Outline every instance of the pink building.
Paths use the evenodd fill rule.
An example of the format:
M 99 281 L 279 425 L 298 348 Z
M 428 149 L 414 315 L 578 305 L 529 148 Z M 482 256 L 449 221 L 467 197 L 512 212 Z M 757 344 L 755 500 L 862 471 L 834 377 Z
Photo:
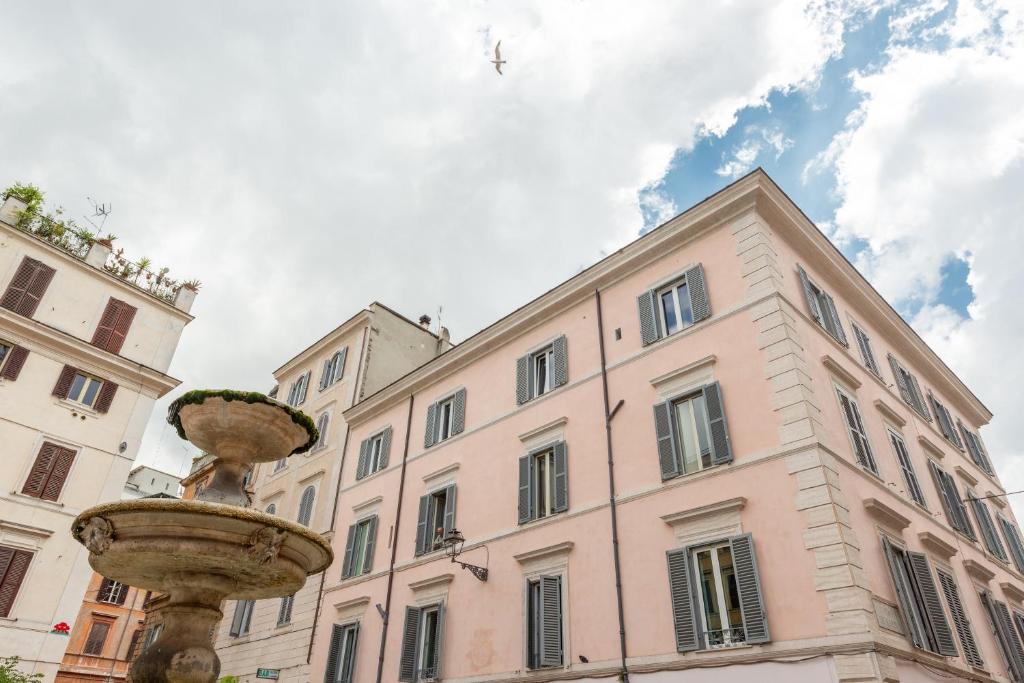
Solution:
M 977 431 L 992 415 L 766 175 L 759 169 L 343 412 L 351 433 L 343 450 L 334 542 L 336 561 L 326 576 L 313 643 L 311 681 L 340 682 L 622 680 L 651 683 L 721 681 L 873 681 L 1024 680 L 1024 545 Z M 450 562 L 443 546 L 464 536 L 460 561 L 487 568 L 486 581 Z

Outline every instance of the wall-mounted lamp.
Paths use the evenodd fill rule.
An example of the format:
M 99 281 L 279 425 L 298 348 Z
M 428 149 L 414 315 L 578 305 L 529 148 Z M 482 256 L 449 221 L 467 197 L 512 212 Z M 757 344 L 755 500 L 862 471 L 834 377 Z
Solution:
M 451 562 L 455 563 L 468 570 L 478 579 L 482 581 L 486 581 L 488 577 L 488 569 L 486 568 L 463 562 L 457 559 L 461 555 L 465 541 L 464 536 L 456 528 L 452 528 L 450 532 L 442 538 L 442 545 Z M 484 550 L 488 552 L 488 561 L 489 559 L 489 552 L 485 546 L 483 546 Z

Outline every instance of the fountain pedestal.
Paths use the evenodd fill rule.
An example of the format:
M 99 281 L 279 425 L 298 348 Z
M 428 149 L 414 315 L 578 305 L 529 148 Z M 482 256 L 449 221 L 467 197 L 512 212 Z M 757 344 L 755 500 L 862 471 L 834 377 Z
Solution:
M 162 633 L 132 664 L 131 675 L 134 683 L 215 683 L 221 666 L 213 648 L 212 634 L 223 615 L 220 606 L 224 599 L 258 599 L 289 596 L 302 588 L 308 576 L 327 569 L 333 558 L 329 543 L 307 527 L 235 504 L 247 501 L 241 482 L 252 463 L 272 461 L 309 448 L 316 440 L 316 431 L 308 417 L 263 396 L 233 392 L 191 392 L 171 405 L 168 419 L 184 438 L 216 455 L 214 479 L 199 500 L 142 499 L 103 504 L 84 511 L 73 523 L 72 534 L 90 551 L 90 565 L 102 575 L 134 587 L 168 593 L 168 603 L 160 609 L 164 625 Z

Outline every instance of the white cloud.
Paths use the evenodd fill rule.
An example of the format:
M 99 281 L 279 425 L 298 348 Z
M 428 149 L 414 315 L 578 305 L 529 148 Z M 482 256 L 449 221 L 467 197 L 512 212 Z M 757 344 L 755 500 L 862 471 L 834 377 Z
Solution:
M 945 48 L 903 45 L 889 47 L 890 61 L 874 73 L 856 75 L 854 85 L 866 98 L 858 112 L 817 163 L 834 166 L 841 204 L 834 217 L 838 231 L 867 240 L 869 248 L 859 254 L 858 265 L 887 298 L 923 306 L 912 322 L 922 335 L 997 415 L 983 434 L 1009 489 L 1024 489 L 1024 439 L 1017 417 L 1020 391 L 1014 379 L 1024 376 L 1024 358 L 1017 352 L 1024 327 L 1024 307 L 1017 304 L 1024 281 L 1019 262 L 1024 246 L 1020 220 L 1024 212 L 1024 82 L 1024 11 L 1018 3 L 960 2 L 956 12 L 936 30 L 949 37 Z M 964 320 L 940 301 L 941 268 L 952 255 L 967 259 L 970 267 L 968 282 L 976 296 Z
M 773 126 L 749 126 L 744 130 L 745 140 L 734 149 L 729 159 L 724 159 L 720 167 L 714 171 L 718 175 L 730 178 L 737 178 L 752 169 L 763 152 L 774 151 L 774 157 L 777 161 L 784 152 L 793 146 L 794 141 L 787 137 L 779 125 Z
M 813 86 L 826 60 L 841 49 L 843 24 L 852 13 L 825 0 L 706 4 L 648 1 L 625 9 L 621 3 L 536 0 L 524 3 L 340 3 L 283 9 L 279 3 L 205 4 L 111 2 L 99 9 L 79 3 L 13 4 L 5 9 L 5 39 L 0 128 L 3 156 L 0 179 L 36 182 L 74 211 L 85 210 L 85 194 L 115 205 L 109 225 L 130 252 L 173 267 L 172 274 L 205 282 L 171 370 L 186 386 L 270 389 L 272 369 L 375 298 L 413 316 L 443 307 L 454 338 L 464 338 L 636 235 L 643 224 L 639 196 L 662 179 L 677 149 L 689 150 L 700 132 L 724 133 L 742 107 L 763 103 L 771 91 Z M 160 424 L 159 405 L 141 458 L 167 468 L 180 455 L 175 436 Z M 499 77 L 488 61 L 497 38 L 509 63 Z M 642 199 L 661 215 L 675 207 L 647 192 Z

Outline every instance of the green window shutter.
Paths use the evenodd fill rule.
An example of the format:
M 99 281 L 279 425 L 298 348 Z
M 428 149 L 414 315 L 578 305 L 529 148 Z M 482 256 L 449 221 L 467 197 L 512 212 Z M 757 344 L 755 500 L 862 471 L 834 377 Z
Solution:
M 562 512 L 567 510 L 568 506 L 567 473 L 567 447 L 566 442 L 562 441 L 557 443 L 553 446 L 554 464 L 554 512 Z
M 426 552 L 430 537 L 427 527 L 430 508 L 430 494 L 421 496 L 419 503 L 415 554 L 418 556 Z
M 419 630 L 421 609 L 413 606 L 407 606 L 405 616 L 402 644 L 400 653 L 399 674 L 399 681 L 412 683 L 416 681 L 419 637 Z
M 453 401 L 453 414 L 451 434 L 454 436 L 463 432 L 465 428 L 465 415 L 467 395 L 466 389 L 462 388 L 455 393 Z
M 827 293 L 823 292 L 823 298 L 824 298 L 830 323 L 826 328 L 835 339 L 845 346 L 849 346 L 841 320 L 832 297 Z
M 951 630 L 945 616 L 926 556 L 922 553 L 907 551 L 906 554 L 909 561 L 910 569 L 918 590 L 939 654 L 954 657 L 959 654 L 955 644 Z
M 370 439 L 365 439 L 360 443 L 360 448 L 357 465 L 356 479 L 358 480 L 364 478 L 367 474 L 369 455 L 369 449 Z
M 444 528 L 444 535 L 447 536 L 455 527 L 456 505 L 456 485 L 452 484 L 446 488 L 445 505 L 443 520 Z
M 1004 562 L 1008 562 L 1006 551 L 1000 540 L 986 505 L 975 497 L 972 492 L 968 492 L 968 499 L 972 507 L 986 547 L 993 555 Z
M 710 428 L 711 454 L 713 464 L 723 464 L 733 461 L 733 456 L 719 381 L 704 386 L 702 390 Z
M 437 614 L 434 643 L 434 660 L 435 666 L 433 676 L 434 680 L 442 678 L 442 664 L 445 614 L 445 605 L 442 603 L 438 605 Z
M 369 573 L 372 569 L 373 560 L 378 522 L 377 516 L 374 516 L 369 519 L 366 537 L 366 548 L 363 569 L 364 574 Z
M 930 458 L 928 464 L 940 499 L 941 505 L 945 513 L 948 522 L 953 529 L 957 529 L 961 526 L 956 518 L 953 505 L 950 502 L 950 497 L 946 482 L 945 475 Z
M 640 295 L 637 299 L 638 303 L 641 337 L 642 345 L 649 345 L 661 337 L 659 319 L 656 308 L 655 292 L 651 290 Z
M 711 316 L 711 310 L 703 267 L 700 263 L 686 271 L 685 276 L 691 307 L 693 322 L 696 323 Z
M 325 360 L 323 364 L 318 388 L 322 391 L 329 385 L 332 371 L 334 357 L 332 356 Z
M 915 375 L 908 373 L 911 390 L 914 396 L 914 406 L 922 417 L 929 421 L 932 421 L 932 417 L 917 379 Z
M 550 370 L 551 374 L 551 384 L 552 388 L 565 385 L 568 380 L 567 349 L 567 336 L 561 335 L 552 342 L 552 366 Z
M 355 623 L 347 627 L 350 633 L 349 646 L 344 654 L 344 659 L 342 662 L 342 669 L 340 679 L 337 683 L 353 683 L 354 679 L 354 673 L 355 657 L 357 650 L 359 631 L 359 624 Z
M 383 436 L 381 449 L 380 468 L 382 470 L 386 468 L 388 464 L 389 457 L 392 440 L 392 429 L 389 425 L 383 432 Z
M 242 628 L 245 615 L 245 607 L 246 601 L 242 600 L 237 600 L 229 633 L 230 636 L 235 637 L 239 636 L 242 632 Z
M 958 588 L 953 576 L 940 569 L 936 568 L 940 583 L 959 639 L 964 653 L 965 660 L 971 665 L 977 667 L 983 667 L 984 663 L 975 639 L 970 621 L 962 604 Z
M 887 355 L 893 375 L 895 381 L 900 394 L 905 403 L 913 407 L 914 405 L 914 399 L 911 393 L 910 388 L 906 381 L 904 376 L 901 371 L 901 367 L 899 363 L 891 353 Z
M 1024 545 L 1017 527 L 1001 514 L 998 516 L 1001 527 L 1015 565 L 1020 573 L 1024 573 Z
M 1014 678 L 1018 681 L 1024 680 L 1024 648 L 1017 633 L 1007 607 L 1005 603 L 995 600 L 989 595 L 990 610 L 996 627 L 998 637 Z
M 337 683 L 339 679 L 338 671 L 340 664 L 340 660 L 342 640 L 344 633 L 344 627 L 334 623 L 332 630 L 328 655 L 325 673 L 324 683 Z
M 335 381 L 340 380 L 344 375 L 345 367 L 347 356 L 348 347 L 347 346 L 342 349 L 340 353 L 340 357 L 334 374 L 335 376 Z
M 437 421 L 438 403 L 430 403 L 427 413 L 424 437 L 424 448 L 428 448 L 435 444 L 435 436 L 437 429 Z
M 800 281 L 805 293 L 805 297 L 812 319 L 820 325 L 823 324 L 823 315 L 816 295 L 808 277 L 804 269 L 798 265 L 797 268 Z
M 758 571 L 752 536 L 748 534 L 734 536 L 729 539 L 746 640 L 749 645 L 769 642 L 770 638 L 763 598 L 763 594 Z
M 530 361 L 530 356 L 526 355 L 517 359 L 516 368 L 516 390 L 517 404 L 521 405 L 529 401 L 532 396 L 530 385 L 531 374 Z
M 674 426 L 672 417 L 673 413 L 673 408 L 670 400 L 654 405 L 654 416 L 657 444 L 662 481 L 678 476 L 680 472 L 680 465 L 675 443 Z
M 563 662 L 562 651 L 562 615 L 561 582 L 560 577 L 554 576 L 541 576 L 540 581 L 540 624 L 541 628 L 540 645 L 540 666 L 561 666 Z
M 856 458 L 861 466 L 876 474 L 878 473 L 859 411 L 854 401 L 841 391 L 836 390 L 851 439 L 854 445 Z
M 917 609 L 909 572 L 900 555 L 886 537 L 882 538 L 883 547 L 897 596 L 901 616 L 905 624 L 907 637 L 914 646 L 920 649 L 925 649 L 927 642 L 925 634 L 925 626 Z
M 353 571 L 352 562 L 357 526 L 357 524 L 354 524 L 349 527 L 347 535 L 343 564 L 342 579 L 351 577 Z
M 527 455 L 519 457 L 518 512 L 518 523 L 522 524 L 529 521 L 532 517 L 532 499 L 533 495 L 532 486 L 532 481 L 533 459 L 531 455 Z
M 864 364 L 869 369 L 876 375 L 881 377 L 880 369 L 874 356 L 869 337 L 862 329 L 855 324 L 852 326 Z
M 699 603 L 696 597 L 696 583 L 692 580 L 689 568 L 689 549 L 684 548 L 667 551 L 668 572 L 671 604 L 672 605 L 677 652 L 685 652 L 700 649 L 699 626 L 700 622 L 696 610 Z

